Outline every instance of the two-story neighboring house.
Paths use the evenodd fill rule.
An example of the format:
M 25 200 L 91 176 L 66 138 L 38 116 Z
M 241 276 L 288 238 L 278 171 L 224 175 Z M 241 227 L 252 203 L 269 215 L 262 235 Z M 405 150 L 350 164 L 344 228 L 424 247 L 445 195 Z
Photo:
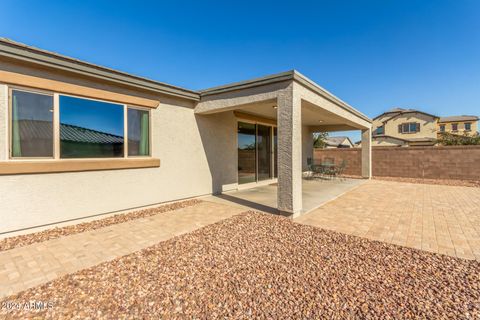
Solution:
M 439 117 L 418 110 L 412 109 L 394 108 L 378 116 L 373 119 L 373 125 L 372 146 L 426 146 L 435 144 L 437 136 L 437 124 Z
M 442 133 L 443 132 L 451 133 L 453 134 L 468 135 L 470 136 L 476 134 L 478 130 L 478 123 L 479 117 L 475 116 L 467 115 L 460 116 L 441 117 L 438 122 L 438 132 Z
M 460 135 L 473 135 L 477 133 L 479 117 L 466 115 L 458 116 L 440 117 L 418 110 L 412 109 L 394 108 L 377 116 L 373 120 L 372 146 L 426 146 L 435 145 L 439 133 L 445 132 Z

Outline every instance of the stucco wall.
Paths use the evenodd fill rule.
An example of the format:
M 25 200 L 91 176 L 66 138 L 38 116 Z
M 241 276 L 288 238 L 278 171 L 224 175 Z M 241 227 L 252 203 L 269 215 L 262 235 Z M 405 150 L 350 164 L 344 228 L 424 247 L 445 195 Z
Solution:
M 438 123 L 438 132 L 440 132 L 440 125 L 445 125 L 445 131 L 451 133 L 452 131 L 452 124 L 456 123 L 458 124 L 457 131 L 453 131 L 453 133 L 462 135 L 465 134 L 470 135 L 474 135 L 478 130 L 478 121 L 461 121 L 457 122 L 448 122 Z M 471 130 L 469 131 L 465 131 L 465 123 L 470 123 L 471 125 Z
M 385 124 L 385 134 L 391 136 L 405 139 L 420 138 L 436 138 L 436 134 L 437 130 L 435 118 L 419 113 L 410 113 L 393 118 Z M 409 123 L 414 122 L 420 123 L 420 131 L 413 133 L 398 133 L 398 125 L 405 123 Z
M 372 167 L 374 176 L 408 177 L 413 178 L 444 179 L 453 179 L 480 180 L 480 146 L 447 146 L 445 147 L 415 147 L 405 148 L 377 147 L 372 149 Z M 361 164 L 361 149 L 357 148 L 350 149 L 315 149 L 315 162 L 318 163 L 325 157 L 330 157 L 335 159 L 335 163 L 340 163 L 343 159 L 347 160 L 347 165 L 346 174 L 359 175 Z
M 404 139 L 421 138 L 436 138 L 437 129 L 436 118 L 420 113 L 407 113 L 397 116 L 388 114 L 378 118 L 373 121 L 373 130 L 375 130 L 379 127 L 382 126 L 384 121 L 386 121 L 384 130 L 384 134 L 389 136 L 396 137 Z M 398 133 L 398 125 L 405 123 L 409 123 L 414 122 L 420 123 L 420 132 L 410 133 Z
M 0 233 L 13 230 L 52 223 L 93 215 L 207 194 L 234 187 L 237 181 L 236 124 L 233 112 L 202 116 L 195 115 L 192 107 L 185 106 L 185 101 L 163 97 L 159 107 L 152 111 L 152 156 L 161 158 L 161 166 L 156 168 L 66 173 L 16 175 L 0 176 L 0 210 L 1 216 Z M 7 160 L 6 148 L 7 144 L 5 130 L 6 123 L 5 86 L 0 84 L 0 154 L 0 160 Z

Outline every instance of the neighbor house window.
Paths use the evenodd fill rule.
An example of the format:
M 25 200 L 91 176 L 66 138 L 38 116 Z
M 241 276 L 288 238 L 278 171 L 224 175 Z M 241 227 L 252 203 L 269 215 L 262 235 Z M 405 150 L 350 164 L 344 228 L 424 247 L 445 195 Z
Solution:
M 440 128 L 440 132 L 445 132 L 445 125 L 440 125 L 439 128 Z
M 452 131 L 458 131 L 458 124 L 457 123 L 453 123 L 452 126 Z
M 122 105 L 68 96 L 60 96 L 59 102 L 60 126 L 60 158 L 99 158 L 120 157 L 124 157 L 124 106 Z
M 471 123 L 464 123 L 465 131 L 471 131 Z
M 398 128 L 399 133 L 411 133 L 420 132 L 420 125 L 419 123 L 415 123 L 411 122 L 413 123 L 404 123 L 399 125 Z
M 19 90 L 11 90 L 11 146 L 10 144 L 11 157 L 15 158 L 26 157 L 36 157 L 40 158 L 53 157 L 53 95 L 43 94 Z
M 148 111 L 132 108 L 128 108 L 128 156 L 148 156 L 150 151 L 149 148 L 149 113 Z
M 380 135 L 384 134 L 384 126 L 379 126 L 381 127 L 377 127 L 376 131 L 376 135 Z

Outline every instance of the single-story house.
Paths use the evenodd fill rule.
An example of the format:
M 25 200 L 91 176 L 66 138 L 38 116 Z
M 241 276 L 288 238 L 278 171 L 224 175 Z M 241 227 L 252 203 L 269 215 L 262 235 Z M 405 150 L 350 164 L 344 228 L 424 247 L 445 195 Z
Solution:
M 199 91 L 190 90 L 132 75 L 4 39 L 0 39 L 0 190 L 1 234 L 166 202 L 212 194 L 268 183 L 277 183 L 277 205 L 279 212 L 297 216 L 302 210 L 302 170 L 307 169 L 307 158 L 313 158 L 313 132 L 362 130 L 362 173 L 365 178 L 371 177 L 371 120 L 297 71 L 291 71 Z
M 337 136 L 335 137 L 327 137 L 325 140 L 325 147 L 328 148 L 352 148 L 355 146 L 354 145 L 348 136 Z

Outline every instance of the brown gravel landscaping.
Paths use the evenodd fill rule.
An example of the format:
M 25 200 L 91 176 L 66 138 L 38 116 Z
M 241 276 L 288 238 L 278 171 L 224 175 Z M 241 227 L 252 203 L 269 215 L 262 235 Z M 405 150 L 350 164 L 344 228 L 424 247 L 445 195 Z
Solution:
M 411 183 L 427 184 L 442 185 L 457 186 L 476 187 L 480 187 L 480 181 L 476 180 L 466 180 L 444 179 L 431 179 L 415 178 L 393 177 L 379 177 L 375 176 L 374 179 L 379 180 L 391 181 Z
M 440 319 L 478 319 L 480 315 L 480 263 L 378 242 L 295 223 L 286 218 L 260 213 L 248 212 L 158 244 L 143 250 L 58 279 L 4 299 L 17 304 L 32 301 L 52 303 L 52 308 L 36 312 L 20 308 L 13 310 L 1 309 L 0 315 L 9 319 L 47 318 L 60 319 L 76 319 L 91 318 L 100 319 L 219 318 L 310 319 L 314 318 L 343 319 Z
M 132 220 L 146 217 L 194 205 L 200 203 L 202 200 L 192 199 L 159 206 L 157 207 L 134 211 L 126 213 L 113 215 L 113 216 L 101 219 L 69 226 L 55 228 L 33 233 L 5 238 L 0 240 L 0 251 L 3 251 L 49 240 L 59 238 L 63 236 L 70 235 L 93 230 L 120 223 Z

